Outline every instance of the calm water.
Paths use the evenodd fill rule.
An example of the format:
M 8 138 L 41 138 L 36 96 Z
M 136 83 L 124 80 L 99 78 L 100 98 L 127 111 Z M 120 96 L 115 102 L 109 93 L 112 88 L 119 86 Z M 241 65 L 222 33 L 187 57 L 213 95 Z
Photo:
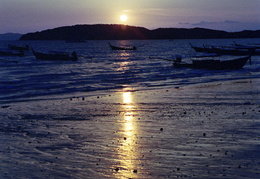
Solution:
M 130 87 L 134 90 L 147 90 L 156 88 L 175 87 L 192 84 L 235 79 L 248 78 L 259 78 L 260 74 L 260 56 L 252 57 L 253 65 L 245 64 L 244 69 L 232 71 L 216 71 L 185 69 L 173 69 L 171 61 L 164 60 L 159 58 L 174 59 L 176 55 L 180 55 L 187 60 L 196 53 L 191 48 L 189 44 L 198 45 L 230 45 L 235 41 L 238 43 L 257 43 L 260 39 L 212 39 L 210 40 L 176 40 L 172 41 L 162 40 L 132 41 L 109 41 L 115 45 L 134 45 L 138 47 L 138 51 L 112 51 L 108 45 L 108 41 L 88 41 L 85 43 L 66 43 L 62 41 L 16 41 L 12 42 L 4 41 L 0 42 L 0 48 L 6 48 L 8 44 L 24 45 L 27 44 L 32 47 L 37 51 L 46 52 L 53 50 L 70 52 L 75 51 L 80 56 L 78 61 L 48 61 L 36 60 L 31 52 L 27 52 L 25 57 L 0 57 L 0 102 L 5 103 L 41 99 L 53 98 L 54 96 L 59 98 L 70 97 L 79 95 L 90 96 L 93 92 L 103 94 L 112 91 L 119 91 L 125 87 Z
M 120 179 L 131 178 L 231 178 L 259 178 L 259 121 L 259 103 L 257 91 L 257 83 L 253 82 L 233 83 L 231 90 L 223 84 L 215 88 L 197 88 L 191 87 L 176 89 L 174 88 L 188 85 L 216 81 L 222 82 L 234 79 L 255 78 L 260 78 L 260 55 L 252 58 L 253 65 L 246 64 L 244 69 L 231 71 L 217 71 L 186 69 L 173 69 L 171 61 L 163 60 L 157 58 L 172 59 L 177 55 L 182 55 L 185 60 L 190 60 L 190 56 L 195 55 L 189 44 L 200 45 L 204 44 L 221 45 L 231 45 L 234 40 L 238 43 L 259 43 L 259 39 L 223 40 L 123 41 L 109 41 L 113 44 L 118 45 L 128 44 L 138 46 L 138 51 L 112 51 L 108 45 L 108 41 L 88 41 L 84 43 L 74 44 L 62 42 L 40 41 L 30 41 L 0 42 L 0 48 L 6 48 L 8 43 L 20 45 L 28 44 L 38 51 L 46 52 L 52 50 L 71 52 L 75 50 L 80 57 L 78 61 L 48 61 L 36 60 L 30 51 L 23 57 L 0 57 L 0 178 L 76 178 L 116 178 Z M 164 90 L 155 90 L 148 94 L 146 90 L 160 88 Z M 44 100 L 54 98 L 59 100 Z M 104 94 L 101 98 L 96 96 Z M 19 101 L 30 101 L 23 103 Z

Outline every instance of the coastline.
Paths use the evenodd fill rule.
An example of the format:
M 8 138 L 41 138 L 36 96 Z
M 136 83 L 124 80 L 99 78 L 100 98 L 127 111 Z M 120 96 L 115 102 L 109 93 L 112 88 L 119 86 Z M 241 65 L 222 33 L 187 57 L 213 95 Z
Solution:
M 260 79 L 243 79 L 238 80 L 191 85 L 177 88 L 170 88 L 141 91 L 133 91 L 127 88 L 119 92 L 114 92 L 108 95 L 95 95 L 88 97 L 78 97 L 59 100 L 34 101 L 9 104 L 0 108 L 1 117 L 1 160 L 0 178 L 6 178 L 18 177 L 33 178 L 37 176 L 53 178 L 81 178 L 87 175 L 91 178 L 164 178 L 168 177 L 209 178 L 256 178 L 260 176 L 260 169 L 259 141 L 260 133 L 259 126 L 260 106 L 259 93 Z
M 152 40 L 165 39 L 169 40 L 176 39 L 220 39 L 227 38 L 225 39 L 236 38 L 260 38 L 259 30 L 246 31 L 230 32 L 220 30 L 216 30 L 204 28 L 194 27 L 196 28 L 158 28 L 151 30 L 144 27 L 132 26 L 128 25 L 116 24 L 77 24 L 79 25 L 67 26 L 59 27 L 38 32 L 27 33 L 21 36 L 19 40 L 23 41 L 24 40 L 73 40 L 77 41 L 92 40 Z

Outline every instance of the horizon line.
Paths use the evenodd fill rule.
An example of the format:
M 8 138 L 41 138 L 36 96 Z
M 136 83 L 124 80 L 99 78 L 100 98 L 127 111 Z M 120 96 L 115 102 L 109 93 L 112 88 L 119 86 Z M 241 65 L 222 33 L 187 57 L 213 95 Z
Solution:
M 144 28 L 153 31 L 151 30 L 164 29 L 195 29 L 197 28 L 210 30 L 221 31 L 232 33 L 238 32 L 249 31 L 259 31 L 260 29 L 255 30 L 251 30 L 247 29 L 236 31 L 230 31 L 214 29 L 211 28 L 199 27 L 200 26 L 196 27 L 189 28 L 181 27 L 160 27 L 152 29 L 146 27 L 140 26 L 131 25 L 125 24 L 106 24 L 98 23 L 96 24 L 81 24 L 69 25 L 59 26 L 51 28 L 47 28 L 43 30 L 38 30 L 38 31 L 22 33 L 18 32 L 6 32 L 0 33 L 0 35 L 13 34 L 26 35 L 24 34 L 33 33 L 40 32 L 48 30 L 52 30 L 58 28 L 66 27 L 70 27 L 84 25 L 118 25 L 134 27 Z

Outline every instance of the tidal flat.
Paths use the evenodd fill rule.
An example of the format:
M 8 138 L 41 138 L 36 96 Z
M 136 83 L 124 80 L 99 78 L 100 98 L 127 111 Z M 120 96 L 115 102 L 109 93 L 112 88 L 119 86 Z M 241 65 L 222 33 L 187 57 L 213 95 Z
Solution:
M 120 91 L 103 94 L 92 92 L 92 95 L 86 96 L 79 94 L 74 97 L 28 101 L 5 104 L 0 107 L 1 118 L 0 123 L 0 178 L 135 178 L 176 178 L 180 177 L 191 178 L 260 178 L 260 108 L 259 93 L 260 79 L 242 79 L 222 82 L 203 83 L 179 87 L 136 91 L 126 87 Z

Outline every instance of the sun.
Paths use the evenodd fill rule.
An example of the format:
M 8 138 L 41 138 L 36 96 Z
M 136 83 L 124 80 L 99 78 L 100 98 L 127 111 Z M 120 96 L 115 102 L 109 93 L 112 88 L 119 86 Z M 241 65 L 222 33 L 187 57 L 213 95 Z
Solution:
M 125 14 L 123 14 L 120 16 L 120 20 L 123 22 L 126 22 L 128 18 Z

